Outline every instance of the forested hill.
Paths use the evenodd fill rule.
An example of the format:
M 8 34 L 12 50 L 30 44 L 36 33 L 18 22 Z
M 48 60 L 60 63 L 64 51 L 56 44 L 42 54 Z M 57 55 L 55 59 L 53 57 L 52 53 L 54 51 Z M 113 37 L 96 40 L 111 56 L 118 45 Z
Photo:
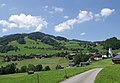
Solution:
M 104 41 L 100 41 L 96 42 L 93 43 L 98 43 L 102 45 L 104 49 L 105 49 L 109 50 L 107 49 L 112 48 L 114 50 L 120 49 L 120 40 L 115 37 L 111 37 L 113 38 L 109 38 Z
M 17 40 L 19 42 L 17 43 L 24 44 L 25 43 L 24 38 L 27 37 L 30 39 L 37 41 L 37 40 L 41 40 L 41 42 L 43 42 L 47 44 L 49 44 L 55 46 L 59 45 L 58 41 L 57 43 L 58 39 L 60 41 L 68 41 L 68 39 L 63 37 L 58 36 L 56 37 L 52 35 L 45 34 L 40 32 L 32 32 L 34 33 L 26 34 L 15 34 L 4 36 L 0 38 L 0 45 L 7 45 L 9 42 Z
M 69 50 L 79 49 L 77 48 L 82 49 L 84 49 L 86 53 L 87 52 L 92 50 L 96 50 L 96 48 L 99 52 L 100 49 L 105 49 L 105 50 L 109 48 L 109 47 L 113 48 L 113 50 L 119 49 L 120 47 L 120 40 L 115 37 L 104 40 L 106 41 L 94 42 L 87 41 L 75 40 L 77 39 L 70 40 L 64 37 L 59 36 L 55 36 L 47 34 L 40 32 L 32 32 L 34 33 L 24 34 L 26 33 L 22 34 L 14 34 L 1 37 L 0 38 L 0 53 L 6 53 L 10 51 L 13 51 L 9 53 L 12 53 L 10 54 L 19 53 L 23 53 L 25 54 L 30 52 L 28 51 L 32 51 L 34 53 L 39 53 L 43 52 L 43 48 L 45 54 L 47 49 L 51 50 L 51 53 L 56 53 L 54 52 L 58 53 L 58 51 L 62 50 L 60 49 L 66 50 L 64 51 L 71 49 Z M 97 43 L 102 46 L 100 46 L 96 47 L 96 43 Z M 41 52 L 40 51 L 41 49 Z
M 33 48 L 35 46 L 37 46 L 38 44 L 39 48 L 43 48 L 42 47 L 44 48 L 44 45 L 49 47 L 50 46 L 55 49 L 55 48 L 60 49 L 61 47 L 65 48 L 64 43 L 64 42 L 75 41 L 73 40 L 68 40 L 67 38 L 59 36 L 55 36 L 47 34 L 40 32 L 32 32 L 34 33 L 24 34 L 26 33 L 22 34 L 14 34 L 1 37 L 0 38 L 0 52 L 5 53 L 7 53 L 9 51 L 14 50 L 16 51 L 20 49 L 24 49 L 20 47 L 24 46 L 24 48 L 28 47 Z M 36 45 L 34 44 L 33 46 L 33 43 L 36 43 Z M 80 41 L 76 41 L 74 42 L 78 42 Z M 13 43 L 14 41 L 14 45 Z M 32 47 L 30 47 L 31 45 Z
M 113 50 L 120 49 L 120 40 L 115 37 L 111 38 L 110 38 L 103 42 L 105 43 L 103 44 L 105 49 L 108 49 L 110 46 Z
M 30 39 L 37 41 L 37 40 L 41 40 L 41 42 L 54 46 L 55 46 L 59 45 L 58 41 L 66 41 L 64 42 L 69 41 L 83 42 L 90 43 L 90 41 L 84 41 L 78 40 L 72 39 L 74 40 L 68 40 L 67 38 L 59 36 L 55 36 L 47 34 L 40 32 L 32 32 L 34 33 L 24 34 L 26 33 L 20 34 L 14 34 L 1 37 L 0 38 L 0 45 L 7 45 L 9 42 L 17 40 L 19 42 L 17 43 L 24 44 L 25 43 L 24 38 L 27 37 Z

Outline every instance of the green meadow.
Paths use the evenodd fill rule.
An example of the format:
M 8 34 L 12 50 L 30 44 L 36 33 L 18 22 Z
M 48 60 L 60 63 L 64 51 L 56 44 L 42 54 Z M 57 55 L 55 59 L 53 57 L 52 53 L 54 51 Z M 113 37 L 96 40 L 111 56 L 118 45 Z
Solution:
M 81 67 L 75 67 L 73 68 L 68 68 L 61 70 L 54 70 L 48 71 L 36 72 L 36 73 L 32 75 L 28 75 L 27 73 L 14 74 L 6 75 L 0 75 L 0 83 L 38 83 L 38 80 L 37 75 L 39 75 L 39 79 L 40 83 L 56 83 L 62 80 L 66 79 L 65 76 L 67 74 L 68 77 L 70 77 L 79 73 L 81 73 L 90 69 L 89 67 L 85 68 L 87 67 L 79 68 Z M 67 73 L 65 74 L 65 70 Z
M 91 65 L 84 67 L 67 67 L 63 69 L 59 70 L 54 70 L 54 69 L 50 71 L 47 71 L 35 72 L 35 74 L 31 75 L 29 75 L 26 73 L 13 74 L 5 75 L 0 75 L 0 83 L 38 83 L 38 77 L 36 76 L 39 76 L 39 79 L 40 83 L 57 83 L 62 80 L 63 80 L 67 79 L 65 77 L 66 74 L 69 78 L 70 77 L 80 73 L 84 72 L 93 68 L 98 68 L 98 67 L 102 68 L 106 68 L 110 66 L 115 66 L 113 65 L 112 64 L 111 59 L 106 59 L 104 60 L 98 61 L 91 63 Z
M 95 79 L 95 83 L 120 83 L 120 65 L 119 64 L 117 65 L 113 65 L 105 67 L 97 76 L 96 81 Z
M 31 59 L 27 59 L 20 61 L 13 62 L 15 63 L 17 63 L 17 68 L 21 68 L 21 66 L 26 65 L 27 66 L 29 64 L 38 65 L 36 64 L 41 64 L 44 66 L 42 67 L 49 66 L 50 66 L 51 69 L 55 69 L 56 65 L 58 65 L 58 64 L 65 67 L 68 65 L 69 60 L 67 59 L 56 57 L 51 57 L 53 58 L 49 58 L 35 59 L 36 58 Z M 2 62 L 2 59 L 0 59 L 0 65 L 3 66 L 7 65 L 8 64 L 12 63 L 12 62 Z

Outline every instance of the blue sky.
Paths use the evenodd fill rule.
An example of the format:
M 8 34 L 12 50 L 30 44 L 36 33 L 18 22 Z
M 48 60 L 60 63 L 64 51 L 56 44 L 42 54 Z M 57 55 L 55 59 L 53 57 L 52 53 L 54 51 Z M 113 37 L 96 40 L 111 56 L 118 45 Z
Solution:
M 106 40 L 104 39 L 109 38 L 115 36 L 120 39 L 120 4 L 119 6 L 120 0 L 0 0 L 0 36 L 17 33 L 28 33 L 37 31 L 41 31 L 41 32 L 57 36 L 61 36 L 65 37 L 69 39 L 90 40 L 91 41 Z

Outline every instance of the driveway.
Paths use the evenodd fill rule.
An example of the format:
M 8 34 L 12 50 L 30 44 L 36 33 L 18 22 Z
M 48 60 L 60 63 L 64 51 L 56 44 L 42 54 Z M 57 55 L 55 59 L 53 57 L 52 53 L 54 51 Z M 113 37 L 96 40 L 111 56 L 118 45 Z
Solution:
M 79 74 L 68 79 L 64 81 L 60 82 L 61 83 L 94 83 L 94 81 L 97 75 L 102 69 L 103 68 L 94 68 L 96 69 L 92 69 L 83 73 Z

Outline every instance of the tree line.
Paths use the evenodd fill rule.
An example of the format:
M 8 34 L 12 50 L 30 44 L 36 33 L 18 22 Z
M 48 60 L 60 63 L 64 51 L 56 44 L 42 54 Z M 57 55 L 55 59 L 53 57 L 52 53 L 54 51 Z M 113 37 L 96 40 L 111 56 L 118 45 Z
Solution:
M 9 51 L 15 50 L 16 52 L 21 49 L 18 48 L 18 47 L 10 45 L 4 45 L 0 46 L 0 52 L 3 53 L 7 53 Z
M 13 64 L 9 64 L 4 67 L 5 66 L 1 66 L 0 69 L 0 75 L 8 74 L 21 73 L 27 72 L 30 71 L 46 71 L 51 70 L 49 66 L 45 66 L 45 68 L 42 68 L 44 67 L 40 64 L 36 65 L 36 66 L 32 64 L 30 64 L 27 66 L 22 66 L 20 69 L 15 66 L 18 64 L 14 63 L 11 63 Z
M 115 37 L 111 37 L 113 38 L 110 38 L 103 42 L 102 44 L 104 48 L 104 49 L 108 50 L 109 48 L 113 48 L 111 49 L 115 50 L 120 48 L 120 40 L 119 40 Z

